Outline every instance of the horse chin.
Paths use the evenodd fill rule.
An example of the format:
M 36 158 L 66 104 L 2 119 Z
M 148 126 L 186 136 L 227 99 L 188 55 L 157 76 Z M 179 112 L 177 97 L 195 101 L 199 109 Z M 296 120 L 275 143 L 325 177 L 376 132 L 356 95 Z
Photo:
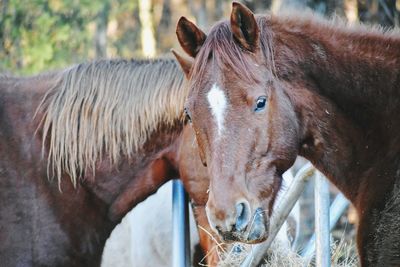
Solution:
M 269 232 L 268 223 L 259 221 L 257 224 L 257 222 L 253 223 L 252 227 L 242 232 L 230 232 L 220 233 L 223 241 L 226 243 L 230 243 L 237 242 L 248 244 L 255 244 L 260 243 L 264 241 L 268 238 L 269 234 Z
M 250 233 L 246 233 L 239 236 L 237 235 L 227 234 L 222 236 L 224 242 L 229 243 L 238 242 L 248 244 L 257 244 L 265 241 L 268 237 L 268 232 L 264 230 L 263 230 L 256 233 L 254 232 Z
M 250 244 L 252 245 L 261 243 L 267 240 L 268 236 L 269 235 L 265 235 L 264 237 L 254 240 L 249 241 L 248 239 L 246 242 L 241 242 L 244 243 Z

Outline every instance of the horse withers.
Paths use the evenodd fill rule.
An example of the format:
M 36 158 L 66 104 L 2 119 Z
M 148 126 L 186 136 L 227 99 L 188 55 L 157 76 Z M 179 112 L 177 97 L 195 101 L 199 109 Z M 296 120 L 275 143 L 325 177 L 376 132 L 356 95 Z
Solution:
M 324 20 L 311 14 L 302 15 L 272 15 L 256 16 L 244 6 L 234 2 L 230 20 L 217 23 L 207 35 L 184 17 L 179 20 L 177 27 L 177 36 L 182 47 L 195 61 L 176 55 L 189 80 L 190 91 L 186 104 L 186 112 L 194 129 L 203 163 L 209 167 L 210 187 L 207 214 L 211 224 L 224 240 L 256 243 L 268 238 L 268 225 L 276 195 L 281 186 L 281 176 L 293 163 L 297 155 L 305 156 L 334 183 L 356 207 L 359 217 L 357 241 L 362 266 L 400 266 L 400 260 L 400 190 L 400 139 L 398 134 L 400 127 L 398 116 L 400 109 L 399 71 L 400 67 L 400 36 L 394 32 L 388 32 L 361 26 L 347 26 L 342 23 Z

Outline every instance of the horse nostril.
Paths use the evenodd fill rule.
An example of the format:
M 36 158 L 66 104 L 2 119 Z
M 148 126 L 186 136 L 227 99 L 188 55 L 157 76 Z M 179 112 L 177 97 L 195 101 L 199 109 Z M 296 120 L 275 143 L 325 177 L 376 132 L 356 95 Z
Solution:
M 263 209 L 259 208 L 257 208 L 252 219 L 252 224 L 248 237 L 247 236 L 248 241 L 252 241 L 259 240 L 262 236 L 266 234 L 268 228 L 269 228 L 268 224 L 268 220 L 267 222 L 264 217 L 264 213 Z
M 249 209 L 247 204 L 243 202 L 236 204 L 236 218 L 235 229 L 238 231 L 243 231 L 246 227 L 248 223 L 249 219 Z
M 234 245 L 231 251 L 232 251 L 233 254 L 238 254 L 242 252 L 243 250 L 244 252 L 244 248 L 241 244 L 237 243 L 235 244 Z
M 260 220 L 261 221 L 263 220 L 264 212 L 261 208 L 257 208 L 254 215 L 254 220 L 256 221 Z

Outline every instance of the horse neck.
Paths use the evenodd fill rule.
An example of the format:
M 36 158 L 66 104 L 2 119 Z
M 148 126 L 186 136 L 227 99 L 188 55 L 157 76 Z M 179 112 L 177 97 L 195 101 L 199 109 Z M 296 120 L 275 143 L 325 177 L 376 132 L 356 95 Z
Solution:
M 328 26 L 320 27 L 313 24 L 306 33 L 309 38 L 308 45 L 309 54 L 305 56 L 311 59 L 303 65 L 305 75 L 315 86 L 319 94 L 329 99 L 337 106 L 353 121 L 365 130 L 370 131 L 383 131 L 386 127 L 389 119 L 393 119 L 393 115 L 400 111 L 400 108 L 397 103 L 400 96 L 398 88 L 400 76 L 400 37 L 393 37 L 377 32 L 368 32 L 364 30 L 354 30 L 333 28 Z M 391 123 L 399 123 L 395 120 Z
M 85 186 L 99 198 L 103 200 L 108 207 L 108 218 L 114 222 L 118 222 L 133 208 L 139 203 L 158 190 L 160 186 L 169 180 L 178 177 L 177 165 L 176 161 L 178 145 L 181 137 L 182 125 L 178 121 L 175 126 L 166 128 L 162 127 L 152 135 L 139 151 L 131 157 L 125 157 L 120 160 L 120 164 L 116 167 L 111 165 L 107 158 L 98 164 L 94 174 L 88 174 L 85 178 Z
M 288 38 L 293 40 L 283 49 L 275 49 L 287 52 L 286 55 L 277 55 L 277 70 L 282 63 L 293 67 L 297 77 L 291 80 L 286 79 L 292 86 L 294 92 L 288 92 L 302 97 L 294 97 L 303 126 L 303 146 L 299 152 L 309 159 L 333 181 L 354 203 L 363 183 L 371 182 L 370 186 L 376 183 L 372 181 L 378 173 L 370 171 L 377 165 L 382 164 L 382 159 L 389 159 L 395 157 L 400 147 L 400 140 L 395 135 L 400 128 L 400 123 L 395 119 L 400 109 L 397 103 L 400 97 L 400 93 L 397 89 L 399 79 L 400 59 L 400 39 L 386 36 L 380 33 L 357 32 L 309 23 L 301 29 L 303 34 L 298 34 L 298 29 L 286 32 Z M 287 73 L 281 73 L 284 81 Z M 289 59 L 297 57 L 298 61 Z
M 69 239 L 79 245 L 80 250 L 76 249 L 78 256 L 83 255 L 90 263 L 84 265 L 99 265 L 104 246 L 112 231 L 125 215 L 139 203 L 155 192 L 162 184 L 171 179 L 177 177 L 174 164 L 175 150 L 175 144 L 179 138 L 180 126 L 165 133 L 158 133 L 146 143 L 141 151 L 129 158 L 125 157 L 120 159 L 118 166 L 112 164 L 106 159 L 98 163 L 94 172 L 89 172 L 81 178 L 76 188 L 74 188 L 68 176 L 63 177 L 61 181 L 61 188 L 63 192 L 57 192 L 58 186 L 53 186 L 54 202 L 68 203 L 60 212 L 61 216 L 66 218 L 61 224 L 62 228 L 67 228 Z M 90 256 L 87 252 L 86 248 L 90 248 Z

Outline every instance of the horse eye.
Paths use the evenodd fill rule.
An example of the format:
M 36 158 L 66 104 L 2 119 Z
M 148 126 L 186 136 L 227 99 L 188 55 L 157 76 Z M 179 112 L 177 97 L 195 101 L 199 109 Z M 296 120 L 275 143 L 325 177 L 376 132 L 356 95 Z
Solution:
M 256 102 L 256 106 L 255 111 L 260 111 L 264 109 L 266 104 L 266 100 L 267 100 L 265 96 L 260 96 L 257 100 Z
M 192 123 L 192 121 L 188 111 L 187 108 L 184 108 L 185 118 L 189 123 Z

